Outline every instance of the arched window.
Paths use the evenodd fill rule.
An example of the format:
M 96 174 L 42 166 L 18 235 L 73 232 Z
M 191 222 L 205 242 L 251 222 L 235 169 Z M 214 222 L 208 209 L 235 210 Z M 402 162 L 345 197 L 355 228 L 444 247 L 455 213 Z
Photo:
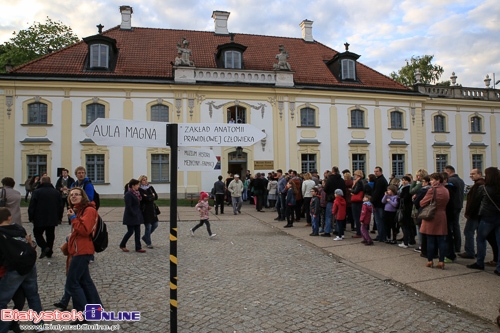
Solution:
M 446 120 L 445 116 L 441 115 L 438 115 L 434 116 L 434 132 L 445 132 L 446 130 Z
M 351 111 L 351 127 L 356 128 L 363 128 L 365 127 L 364 122 L 364 111 L 356 109 Z
M 159 104 L 151 107 L 151 121 L 168 122 L 169 120 L 169 107 L 165 105 Z
M 88 125 L 92 123 L 95 119 L 100 118 L 105 118 L 105 106 L 101 104 L 97 103 L 91 103 L 93 104 L 88 104 L 86 107 L 86 124 Z
M 230 123 L 246 123 L 246 108 L 239 106 L 232 106 L 227 109 L 227 122 Z
M 94 44 L 90 46 L 90 68 L 108 68 L 109 66 L 109 46 L 105 44 Z
M 34 102 L 36 103 L 30 103 L 28 106 L 28 124 L 47 124 L 47 104 L 38 102 Z
M 390 113 L 391 125 L 391 129 L 402 129 L 403 127 L 403 113 L 399 111 L 394 111 Z
M 237 51 L 231 50 L 229 51 L 225 51 L 224 54 L 224 64 L 225 68 L 229 68 L 240 69 L 242 68 L 241 53 Z
M 471 118 L 471 132 L 474 133 L 481 133 L 482 131 L 482 121 L 481 117 L 477 116 L 475 116 Z
M 315 110 L 311 108 L 302 108 L 300 111 L 300 126 L 307 126 L 311 127 L 316 125 L 315 118 Z

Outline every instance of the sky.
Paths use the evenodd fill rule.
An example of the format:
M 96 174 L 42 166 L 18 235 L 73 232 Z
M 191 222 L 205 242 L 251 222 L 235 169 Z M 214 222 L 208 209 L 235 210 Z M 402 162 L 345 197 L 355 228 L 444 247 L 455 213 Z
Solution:
M 485 88 L 484 79 L 488 73 L 491 78 L 496 71 L 496 81 L 500 80 L 500 0 L 298 0 L 150 0 L 146 1 L 88 0 L 0 0 L 0 44 L 13 37 L 12 33 L 30 27 L 35 21 L 44 23 L 47 17 L 71 27 L 76 35 L 81 38 L 96 34 L 98 24 L 104 25 L 104 31 L 121 23 L 120 5 L 130 5 L 133 9 L 132 26 L 141 27 L 209 31 L 214 31 L 214 22 L 211 17 L 214 10 L 230 11 L 228 26 L 229 32 L 302 38 L 300 23 L 305 19 L 313 21 L 313 39 L 340 52 L 345 51 L 344 42 L 350 43 L 349 51 L 362 55 L 358 61 L 386 75 L 403 67 L 411 56 L 434 55 L 433 63 L 444 67 L 444 72 L 440 80 L 445 81 L 455 72 L 458 84 L 467 87 Z

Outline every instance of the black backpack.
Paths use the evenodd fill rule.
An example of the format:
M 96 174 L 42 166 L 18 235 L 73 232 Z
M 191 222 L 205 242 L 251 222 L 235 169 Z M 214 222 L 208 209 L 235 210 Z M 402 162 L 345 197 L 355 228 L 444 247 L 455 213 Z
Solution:
M 94 202 L 96 210 L 98 210 L 100 206 L 100 197 L 96 190 L 95 191 L 95 187 L 93 185 L 94 193 L 93 202 Z M 89 180 L 84 182 L 80 187 L 85 191 L 85 188 L 88 183 L 92 183 L 89 178 Z
M 2 232 L 1 233 L 2 227 L 0 227 L 0 245 L 3 253 L 3 257 L 6 261 L 8 267 L 17 271 L 21 276 L 29 273 L 35 264 L 37 256 L 36 250 L 31 246 L 25 238 L 20 236 L 16 237 L 13 237 Z
M 92 241 L 94 246 L 95 252 L 101 252 L 105 250 L 107 248 L 108 244 L 108 236 L 107 227 L 100 216 L 98 214 L 98 218 L 92 233 Z

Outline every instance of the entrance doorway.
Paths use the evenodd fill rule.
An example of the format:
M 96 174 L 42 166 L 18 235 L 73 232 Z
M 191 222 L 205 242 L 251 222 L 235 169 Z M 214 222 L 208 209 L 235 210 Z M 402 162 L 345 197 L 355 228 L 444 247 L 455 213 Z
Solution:
M 232 173 L 234 176 L 234 174 L 238 174 L 240 175 L 240 179 L 243 179 L 247 169 L 247 154 L 243 152 L 241 148 L 239 146 L 235 151 L 228 154 L 228 172 Z

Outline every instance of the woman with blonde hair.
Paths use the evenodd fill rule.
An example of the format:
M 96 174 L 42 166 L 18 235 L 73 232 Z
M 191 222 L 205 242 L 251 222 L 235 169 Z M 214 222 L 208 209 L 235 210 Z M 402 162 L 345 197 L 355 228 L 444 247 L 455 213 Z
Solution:
M 145 232 L 142 239 L 146 244 L 147 248 L 153 249 L 151 238 L 151 234 L 155 231 L 158 226 L 157 206 L 154 201 L 158 199 L 158 195 L 155 190 L 153 186 L 148 183 L 148 176 L 142 175 L 137 179 L 140 183 L 139 192 L 141 194 L 141 198 L 140 205 L 145 227 Z
M 364 174 L 362 170 L 355 170 L 354 173 L 354 179 L 351 191 L 351 207 L 352 217 L 354 221 L 356 231 L 356 235 L 351 236 L 354 238 L 362 238 L 361 229 L 361 223 L 360 219 L 363 202 L 364 192 L 364 184 L 363 177 L 364 179 Z
M 311 190 L 316 184 L 314 180 L 312 180 L 312 176 L 311 173 L 307 172 L 304 176 L 304 180 L 302 183 L 301 189 L 303 198 L 304 198 L 303 207 L 306 218 L 307 224 L 306 222 L 306 226 L 311 226 L 312 218 L 311 220 L 310 209 L 310 205 L 312 196 L 311 191 Z

